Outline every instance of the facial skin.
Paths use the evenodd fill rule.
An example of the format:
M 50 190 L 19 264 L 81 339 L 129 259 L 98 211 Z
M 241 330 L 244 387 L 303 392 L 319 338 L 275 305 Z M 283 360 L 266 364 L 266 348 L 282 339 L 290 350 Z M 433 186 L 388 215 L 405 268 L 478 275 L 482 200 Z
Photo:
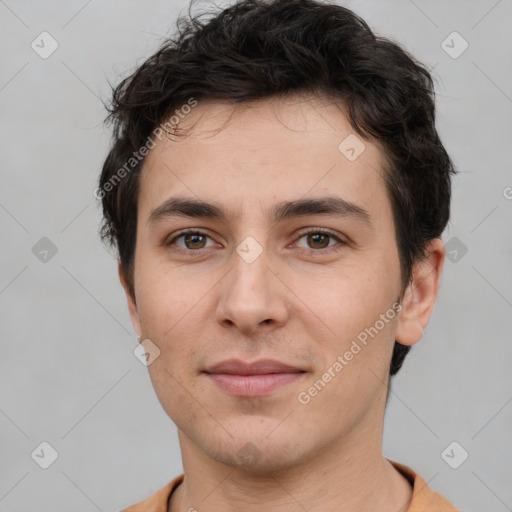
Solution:
M 141 175 L 135 260 L 135 297 L 131 297 L 121 265 L 119 269 L 134 327 L 142 340 L 149 339 L 160 349 L 160 355 L 149 367 L 150 378 L 163 408 L 178 427 L 186 480 L 173 495 L 169 511 L 185 511 L 192 507 L 200 511 L 260 510 L 264 502 L 272 511 L 311 511 L 397 510 L 409 502 L 412 488 L 382 456 L 382 430 L 390 362 L 395 339 L 406 346 L 420 340 L 437 297 L 445 250 L 438 238 L 430 243 L 428 257 L 414 268 L 414 277 L 403 298 L 401 310 L 348 362 L 306 405 L 298 400 L 299 393 L 307 391 L 351 346 L 361 332 L 370 327 L 395 304 L 403 288 L 391 206 L 382 177 L 385 160 L 380 146 L 365 140 L 365 151 L 354 161 L 349 161 L 337 147 L 353 131 L 340 108 L 325 99 L 295 98 L 256 101 L 236 111 L 227 102 L 200 102 L 179 125 L 192 128 L 189 135 L 175 142 L 163 137 L 148 154 Z M 260 397 L 233 396 L 217 387 L 203 370 L 231 357 L 248 362 L 270 358 L 299 368 L 305 372 L 296 380 Z M 338 197 L 367 211 L 369 222 L 357 214 L 307 214 L 275 221 L 269 213 L 279 202 Z M 169 199 L 177 197 L 210 202 L 225 211 L 225 219 L 165 215 L 150 223 L 150 213 Z M 262 253 L 249 264 L 236 250 L 248 236 L 260 245 Z M 181 237 L 168 245 L 184 228 L 200 231 L 204 236 Z M 331 230 L 332 236 L 319 236 L 317 229 Z M 242 455 L 252 453 L 252 461 Z

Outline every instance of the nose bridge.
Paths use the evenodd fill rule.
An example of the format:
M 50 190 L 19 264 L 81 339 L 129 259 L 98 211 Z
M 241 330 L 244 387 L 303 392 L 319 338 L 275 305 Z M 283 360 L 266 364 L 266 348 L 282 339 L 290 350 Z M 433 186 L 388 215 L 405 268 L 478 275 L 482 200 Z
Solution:
M 286 309 L 282 294 L 284 290 L 272 268 L 272 259 L 266 247 L 259 243 L 255 238 L 248 236 L 237 246 L 231 257 L 232 269 L 226 276 L 217 311 L 217 320 L 223 324 L 236 324 L 241 331 L 254 331 L 262 322 L 281 324 L 285 321 Z

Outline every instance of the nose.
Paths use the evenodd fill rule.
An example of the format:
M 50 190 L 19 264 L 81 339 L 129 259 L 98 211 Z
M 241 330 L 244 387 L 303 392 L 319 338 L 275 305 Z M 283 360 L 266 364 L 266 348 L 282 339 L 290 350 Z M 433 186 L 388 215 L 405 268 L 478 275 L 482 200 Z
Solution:
M 286 299 L 289 290 L 281 280 L 276 269 L 276 263 L 272 264 L 265 249 L 255 259 L 245 258 L 243 253 L 233 252 L 231 271 L 227 273 L 220 284 L 221 292 L 217 308 L 217 321 L 224 327 L 236 328 L 245 335 L 252 335 L 260 331 L 268 332 L 285 324 L 289 314 L 289 309 Z

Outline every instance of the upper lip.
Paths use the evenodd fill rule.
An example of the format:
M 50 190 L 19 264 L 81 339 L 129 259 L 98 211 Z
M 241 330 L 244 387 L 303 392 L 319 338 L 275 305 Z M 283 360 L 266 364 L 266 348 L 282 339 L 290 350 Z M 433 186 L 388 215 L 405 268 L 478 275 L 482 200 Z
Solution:
M 246 375 L 256 375 L 276 373 L 284 373 L 305 372 L 301 369 L 281 362 L 276 360 L 268 359 L 264 359 L 252 362 L 247 362 L 237 359 L 229 359 L 218 363 L 209 367 L 204 371 L 207 373 Z

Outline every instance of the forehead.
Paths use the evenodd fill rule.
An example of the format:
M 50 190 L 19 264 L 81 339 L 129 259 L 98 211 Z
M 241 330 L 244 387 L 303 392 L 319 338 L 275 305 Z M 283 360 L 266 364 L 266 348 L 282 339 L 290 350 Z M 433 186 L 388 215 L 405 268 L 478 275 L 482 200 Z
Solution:
M 386 208 L 387 195 L 383 178 L 385 156 L 380 146 L 357 135 L 348 121 L 343 107 L 327 98 L 295 97 L 265 99 L 236 105 L 223 101 L 210 100 L 197 102 L 196 106 L 182 110 L 178 126 L 178 136 L 162 137 L 150 151 L 146 158 L 141 176 L 139 195 L 139 213 L 148 217 L 153 208 L 174 194 L 228 205 L 239 214 L 254 201 L 264 204 L 331 194 L 341 195 L 348 201 Z

